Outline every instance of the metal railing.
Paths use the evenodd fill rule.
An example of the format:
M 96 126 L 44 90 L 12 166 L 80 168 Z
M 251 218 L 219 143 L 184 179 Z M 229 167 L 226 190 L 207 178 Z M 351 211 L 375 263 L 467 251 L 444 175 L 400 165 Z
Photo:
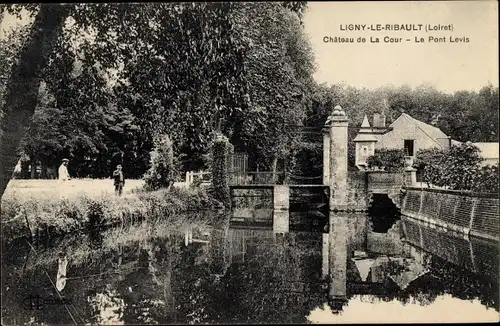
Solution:
M 230 184 L 235 185 L 253 185 L 258 184 L 263 185 L 280 184 L 284 184 L 285 178 L 285 172 L 260 171 L 250 172 L 230 172 Z
M 277 172 L 267 171 L 247 171 L 243 172 L 239 171 L 231 171 L 229 174 L 229 183 L 232 185 L 282 185 L 286 184 L 290 185 L 297 184 L 322 184 L 322 180 L 323 176 L 316 176 L 312 177 L 295 175 L 281 171 Z M 190 185 L 197 181 L 203 183 L 203 184 L 211 182 L 211 172 L 202 171 L 200 172 L 194 172 L 190 171 L 186 173 L 185 185 Z

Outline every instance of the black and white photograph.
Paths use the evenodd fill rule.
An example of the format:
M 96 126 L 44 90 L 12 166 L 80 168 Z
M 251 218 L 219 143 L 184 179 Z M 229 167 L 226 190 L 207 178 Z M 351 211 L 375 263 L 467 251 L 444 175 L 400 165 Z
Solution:
M 445 1 L 341 1 L 0 3 L 0 123 L 1 325 L 160 325 L 408 323 L 467 323 L 500 321 L 499 115 L 499 47 L 498 2 L 493 0 Z

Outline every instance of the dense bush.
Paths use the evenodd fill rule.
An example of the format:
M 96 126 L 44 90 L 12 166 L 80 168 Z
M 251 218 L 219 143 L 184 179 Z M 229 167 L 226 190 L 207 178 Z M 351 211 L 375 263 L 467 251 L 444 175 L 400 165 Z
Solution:
M 499 193 L 499 174 L 498 165 L 494 165 L 492 166 L 483 166 L 478 172 L 474 180 L 472 190 L 477 192 L 492 193 Z
M 413 166 L 421 173 L 423 181 L 430 185 L 457 190 L 470 190 L 482 192 L 498 192 L 498 166 L 481 167 L 482 159 L 479 154 L 479 149 L 471 143 L 467 142 L 462 144 L 452 146 L 447 152 L 436 148 L 431 149 L 419 150 L 416 154 Z
M 173 144 L 168 135 L 162 135 L 154 139 L 154 147 L 151 153 L 151 165 L 144 177 L 145 183 L 145 188 L 148 190 L 156 190 L 162 188 L 169 188 L 179 173 L 177 163 L 174 156 Z
M 400 149 L 387 149 L 384 148 L 380 149 L 376 149 L 374 155 L 371 155 L 367 160 L 368 168 L 371 169 L 377 168 L 382 169 L 389 172 L 399 171 L 403 169 L 404 165 L 404 151 Z
M 415 158 L 413 162 L 413 166 L 422 176 L 422 180 L 429 185 L 433 185 L 440 186 L 442 182 L 442 166 L 445 160 L 446 152 L 440 149 L 436 148 L 431 148 L 429 149 L 421 149 L 417 151 Z
M 444 162 L 441 166 L 441 174 L 442 180 L 441 184 L 446 186 L 450 189 L 463 190 L 471 190 L 474 184 L 474 179 L 479 176 L 480 164 L 483 159 L 479 156 L 480 149 L 469 142 L 458 145 L 455 145 L 450 148 L 446 154 L 446 158 Z

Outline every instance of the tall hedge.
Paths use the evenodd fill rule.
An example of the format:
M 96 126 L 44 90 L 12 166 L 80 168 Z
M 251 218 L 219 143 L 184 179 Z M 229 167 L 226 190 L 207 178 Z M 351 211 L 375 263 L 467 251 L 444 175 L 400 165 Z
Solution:
M 374 155 L 371 155 L 367 160 L 368 168 L 372 169 L 376 167 L 380 169 L 384 169 L 389 172 L 401 171 L 404 167 L 404 151 L 401 149 L 390 149 L 383 148 L 379 149 L 376 149 Z
M 214 141 L 212 149 L 212 165 L 211 169 L 212 175 L 212 189 L 213 197 L 223 203 L 226 208 L 230 208 L 231 203 L 229 185 L 229 174 L 231 145 L 228 140 L 228 139 L 222 136 L 218 136 L 216 140 Z
M 170 186 L 178 172 L 176 168 L 172 141 L 168 135 L 162 135 L 155 138 L 153 151 L 151 153 L 151 165 L 144 177 L 146 190 L 156 190 L 162 188 L 167 188 Z
M 482 167 L 481 164 L 483 160 L 480 155 L 480 151 L 478 147 L 469 142 L 455 145 L 445 151 L 437 148 L 421 150 L 417 151 L 413 166 L 423 174 L 423 181 L 431 185 L 457 190 L 472 190 L 472 191 L 493 193 L 498 192 L 498 166 L 490 166 Z

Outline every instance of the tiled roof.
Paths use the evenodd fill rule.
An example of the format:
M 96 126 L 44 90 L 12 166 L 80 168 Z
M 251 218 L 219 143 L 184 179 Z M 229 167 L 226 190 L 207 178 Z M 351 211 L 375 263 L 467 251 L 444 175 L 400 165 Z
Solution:
M 435 140 L 443 139 L 447 138 L 447 135 L 438 128 L 418 120 L 405 113 L 402 113 L 402 116 L 404 116 L 410 120 L 425 133 L 430 137 Z

